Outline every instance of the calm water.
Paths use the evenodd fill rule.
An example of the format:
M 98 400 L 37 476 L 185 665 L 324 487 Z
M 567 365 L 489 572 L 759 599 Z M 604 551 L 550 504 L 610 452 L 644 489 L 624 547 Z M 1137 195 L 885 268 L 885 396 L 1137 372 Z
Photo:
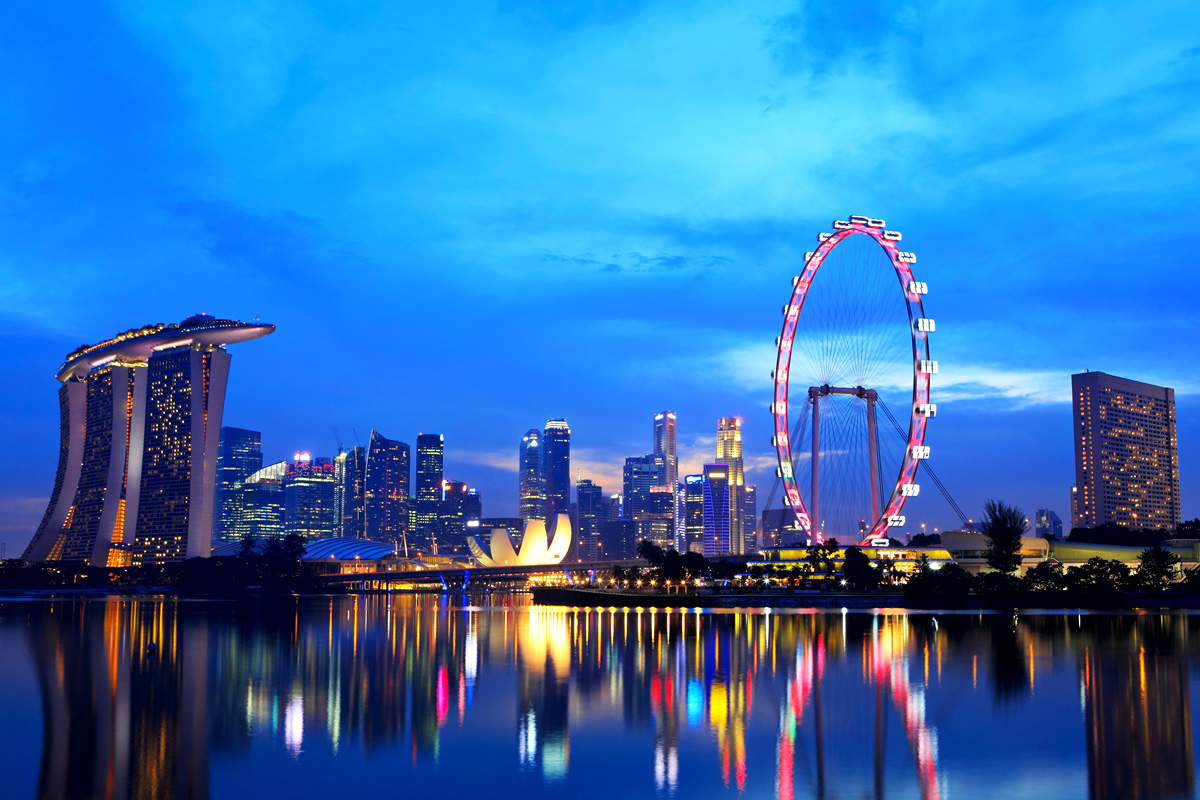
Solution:
M 1194 689 L 1200 657 L 1200 617 L 1184 615 L 1034 615 L 580 611 L 530 608 L 519 597 L 477 606 L 427 595 L 241 602 L 153 600 L 0 601 L 0 749 L 4 797 L 107 797 L 497 797 L 1151 798 L 1195 796 Z

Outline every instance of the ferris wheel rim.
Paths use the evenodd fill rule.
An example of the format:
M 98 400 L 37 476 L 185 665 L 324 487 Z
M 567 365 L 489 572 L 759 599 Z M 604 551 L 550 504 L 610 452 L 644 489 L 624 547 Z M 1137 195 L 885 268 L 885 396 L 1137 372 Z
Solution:
M 777 344 L 776 369 L 772 376 L 774 383 L 774 399 L 771 405 L 775 434 L 772 441 L 779 463 L 777 474 L 783 483 L 785 504 L 793 510 L 796 522 L 812 540 L 823 541 L 819 520 L 810 520 L 794 474 L 790 438 L 790 369 L 796 330 L 809 289 L 822 263 L 839 244 L 856 235 L 864 235 L 876 242 L 885 252 L 900 282 L 908 316 L 912 350 L 913 388 L 905 450 L 892 491 L 881 510 L 872 509 L 878 516 L 867 530 L 863 543 L 885 536 L 890 528 L 904 526 L 903 508 L 908 497 L 917 495 L 919 488 L 914 479 L 920 462 L 928 458 L 930 450 L 924 443 L 928 419 L 936 415 L 936 406 L 930 402 L 931 376 L 937 372 L 937 362 L 930 358 L 929 334 L 934 330 L 933 320 L 924 316 L 923 296 L 928 292 L 927 284 L 915 280 L 911 265 L 916 262 L 915 254 L 900 250 L 897 244 L 902 238 L 900 232 L 887 230 L 884 220 L 852 215 L 849 220 L 838 220 L 833 223 L 834 233 L 821 233 L 817 250 L 806 254 L 804 272 L 794 278 L 790 302 L 783 308 L 784 322 Z

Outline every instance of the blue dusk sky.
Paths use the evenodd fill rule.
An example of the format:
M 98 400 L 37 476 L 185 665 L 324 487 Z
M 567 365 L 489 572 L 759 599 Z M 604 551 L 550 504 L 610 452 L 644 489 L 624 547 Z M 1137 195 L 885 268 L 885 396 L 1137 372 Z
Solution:
M 1184 517 L 1200 515 L 1200 384 L 1196 333 L 1200 215 L 1200 16 L 1191 2 L 610 2 L 71 2 L 8 3 L 0 30 L 0 334 L 6 355 L 1 386 L 0 537 L 18 555 L 41 517 L 54 480 L 58 441 L 55 370 L 69 350 L 132 327 L 204 313 L 276 323 L 272 337 L 235 346 L 224 423 L 261 430 L 268 461 L 301 449 L 328 456 L 377 430 L 413 444 L 419 431 L 445 434 L 447 475 L 480 487 L 486 516 L 516 514 L 517 446 L 525 430 L 565 416 L 573 427 L 573 470 L 617 492 L 623 458 L 650 450 L 653 411 L 675 409 L 685 472 L 712 458 L 718 416 L 744 416 L 748 473 L 765 497 L 773 480 L 769 402 L 779 311 L 805 253 L 834 218 L 867 213 L 902 231 L 930 291 L 939 414 L 928 436 L 939 475 L 969 514 L 991 496 L 1066 517 L 1073 469 L 1069 374 L 1094 369 L 1176 388 Z M 958 521 L 934 491 L 909 505 L 909 518 L 942 528 Z

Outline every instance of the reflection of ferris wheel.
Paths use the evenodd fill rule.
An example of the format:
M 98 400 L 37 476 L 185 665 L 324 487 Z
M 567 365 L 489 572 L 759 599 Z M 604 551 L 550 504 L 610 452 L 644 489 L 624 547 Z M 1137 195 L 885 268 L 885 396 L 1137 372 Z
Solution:
M 790 302 L 785 307 L 774 378 L 774 440 L 786 502 L 794 511 L 798 524 L 813 541 L 823 541 L 827 534 L 864 540 L 886 537 L 889 528 L 904 526 L 904 501 L 920 492 L 915 480 L 918 464 L 929 456 L 930 448 L 924 444 L 927 421 L 937 412 L 929 397 L 931 376 L 937 372 L 937 363 L 929 358 L 929 334 L 935 330 L 934 321 L 924 315 L 922 299 L 928 287 L 913 277 L 914 254 L 899 250 L 900 232 L 886 230 L 884 220 L 852 215 L 848 221 L 834 221 L 832 233 L 820 233 L 817 251 L 806 254 L 804 272 L 794 279 Z M 794 382 L 800 395 L 794 427 L 791 423 L 789 390 Z M 879 436 L 880 426 L 896 429 L 896 438 Z M 889 408 L 908 409 L 898 420 Z M 808 489 L 808 504 L 801 498 L 801 485 Z M 896 474 L 895 483 L 884 483 L 884 475 Z M 885 415 L 884 426 L 876 424 L 879 411 Z M 907 432 L 901 423 L 908 416 Z

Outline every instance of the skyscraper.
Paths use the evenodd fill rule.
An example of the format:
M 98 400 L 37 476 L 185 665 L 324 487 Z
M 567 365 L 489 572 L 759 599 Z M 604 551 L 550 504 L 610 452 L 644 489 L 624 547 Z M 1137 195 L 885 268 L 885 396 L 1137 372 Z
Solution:
M 284 483 L 285 527 L 286 534 L 296 534 L 308 539 L 327 538 L 334 536 L 336 523 L 334 509 L 335 465 L 327 458 L 313 458 L 308 452 L 297 452 L 286 470 Z
M 530 429 L 523 438 L 519 450 L 519 515 L 523 521 L 536 520 L 545 521 L 547 505 L 545 485 L 543 450 L 541 443 L 541 433 L 536 429 Z
M 626 458 L 623 477 L 624 483 L 623 510 L 626 518 L 637 523 L 637 535 L 639 539 L 651 540 L 665 548 L 675 547 L 674 513 L 675 505 L 675 493 L 665 480 L 665 458 L 659 455 L 649 454 L 645 456 Z
M 670 410 L 654 414 L 653 441 L 653 454 L 661 457 L 664 465 L 663 485 L 671 486 L 676 494 L 672 510 L 673 518 L 675 545 L 676 549 L 682 549 L 684 535 L 682 515 L 682 496 L 680 492 L 676 438 L 676 414 Z
M 226 426 L 220 429 L 216 467 L 216 491 L 214 509 L 213 542 L 227 542 L 236 540 L 235 529 L 238 512 L 235 506 L 237 498 L 234 488 L 236 483 L 262 468 L 261 432 Z
M 575 527 L 577 538 L 580 543 L 579 556 L 582 560 L 589 561 L 600 559 L 600 539 L 601 525 L 607 515 L 603 505 L 603 492 L 601 487 L 589 479 L 580 479 L 576 485 L 577 507 L 577 523 Z
M 197 315 L 170 326 L 160 324 L 127 331 L 97 345 L 81 347 L 69 354 L 59 371 L 60 458 L 49 506 L 22 559 L 30 561 L 81 560 L 97 566 L 170 561 L 210 554 L 219 434 L 230 358 L 225 345 L 268 335 L 275 327 Z
M 741 418 L 719 418 L 718 427 L 715 463 L 728 465 L 730 532 L 730 553 L 742 555 L 745 551 L 745 533 L 742 522 L 742 513 L 744 477 L 743 470 Z
M 285 512 L 284 486 L 288 464 L 285 460 L 264 467 L 235 484 L 234 492 L 237 497 L 235 504 L 237 515 L 234 534 L 236 539 L 240 541 L 248 537 L 255 539 L 276 538 L 284 536 Z
M 1075 440 L 1076 484 L 1078 490 L 1076 528 L 1112 524 L 1135 528 L 1174 529 L 1181 522 L 1174 390 L 1097 372 L 1088 372 L 1071 376 Z
M 546 517 L 547 521 L 553 520 L 556 514 L 569 512 L 571 496 L 570 463 L 570 446 L 571 430 L 565 419 L 555 418 L 547 421 L 543 437 L 543 464 L 545 479 L 547 512 Z
M 472 493 L 467 483 L 444 479 L 439 514 L 439 521 L 436 531 L 437 535 L 438 553 L 442 555 L 453 554 L 469 554 L 466 538 L 467 534 L 467 525 L 473 505 L 478 507 L 478 503 L 471 502 L 478 497 Z M 480 515 L 476 512 L 473 517 L 477 521 Z
M 744 485 L 742 489 L 741 512 L 741 521 L 744 545 L 743 553 L 753 553 L 758 551 L 758 536 L 757 485 Z
M 684 490 L 683 514 L 684 522 L 684 531 L 683 552 L 704 552 L 704 475 L 686 475 L 683 480 Z
M 340 494 L 340 502 L 335 502 L 339 536 L 353 538 L 365 538 L 365 490 L 366 450 L 359 445 L 341 455 L 342 467 L 337 477 Z
M 1062 524 L 1061 520 L 1055 512 L 1049 509 L 1040 508 L 1035 512 L 1034 519 L 1034 523 L 1035 535 L 1040 538 L 1053 539 L 1061 538 L 1062 534 Z
M 703 547 L 705 556 L 729 555 L 733 553 L 732 523 L 733 487 L 731 472 L 727 464 L 706 464 L 703 468 Z
M 410 478 L 410 446 L 398 440 L 390 440 L 372 429 L 367 452 L 364 490 L 365 526 L 368 539 L 402 544 L 407 552 L 408 546 L 408 497 Z
M 654 414 L 653 454 L 662 456 L 665 467 L 664 484 L 674 486 L 679 482 L 676 438 L 676 413 L 671 411 L 665 411 Z
M 439 434 L 428 434 L 420 433 L 417 438 L 415 504 L 413 540 L 423 548 L 431 546 L 439 523 L 440 506 L 442 502 L 444 473 L 443 467 L 444 455 L 444 437 Z

